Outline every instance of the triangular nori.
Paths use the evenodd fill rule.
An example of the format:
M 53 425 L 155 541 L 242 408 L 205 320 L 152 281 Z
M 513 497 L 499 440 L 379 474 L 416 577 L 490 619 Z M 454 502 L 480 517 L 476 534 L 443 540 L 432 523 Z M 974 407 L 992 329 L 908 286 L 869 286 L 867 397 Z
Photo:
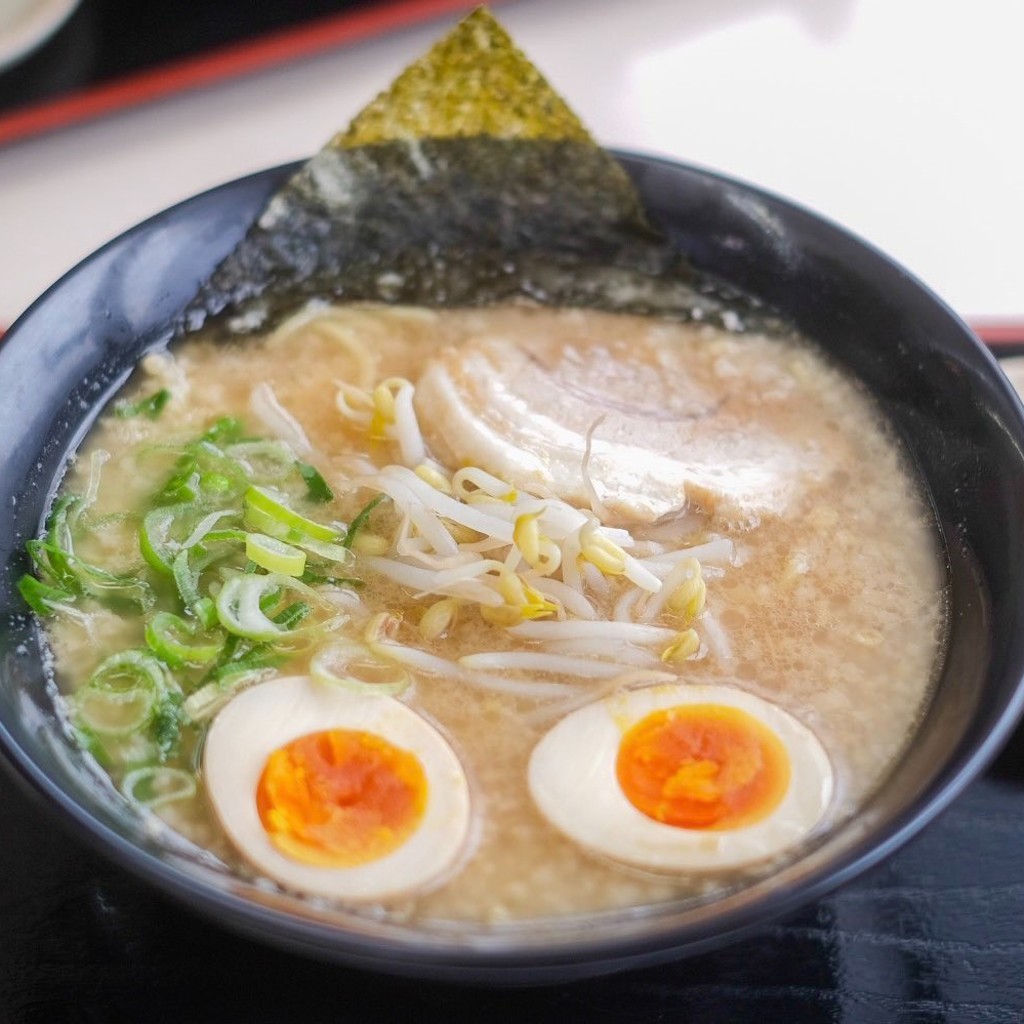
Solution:
M 267 327 L 309 299 L 366 300 L 440 306 L 480 305 L 522 297 L 557 305 L 578 305 L 685 316 L 693 298 L 684 261 L 647 223 L 636 192 L 620 166 L 591 139 L 585 128 L 485 9 L 477 9 L 408 69 L 274 195 L 253 227 L 202 288 L 185 315 L 187 331 L 210 321 L 236 333 Z
M 350 147 L 416 139 L 485 136 L 507 139 L 569 140 L 594 144 L 584 125 L 519 49 L 489 11 L 479 7 L 421 58 L 413 63 L 354 119 L 348 129 L 338 134 L 330 144 L 337 147 Z

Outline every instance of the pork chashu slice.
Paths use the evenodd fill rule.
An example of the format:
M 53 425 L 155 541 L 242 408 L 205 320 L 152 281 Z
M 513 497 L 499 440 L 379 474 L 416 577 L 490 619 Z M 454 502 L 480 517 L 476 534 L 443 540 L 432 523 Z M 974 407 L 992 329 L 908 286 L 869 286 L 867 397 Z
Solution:
M 826 475 L 829 459 L 818 418 L 807 410 L 808 387 L 797 365 L 803 357 L 788 344 L 758 336 L 731 335 L 713 328 L 584 311 L 506 310 L 486 329 L 471 333 L 463 343 L 443 349 L 424 366 L 414 400 L 420 425 L 433 454 L 449 466 L 478 465 L 513 485 L 556 496 L 584 508 L 590 503 L 582 469 L 588 432 L 594 427 L 588 471 L 599 498 L 615 521 L 648 522 L 685 511 L 699 510 L 739 524 L 783 514 L 810 482 Z

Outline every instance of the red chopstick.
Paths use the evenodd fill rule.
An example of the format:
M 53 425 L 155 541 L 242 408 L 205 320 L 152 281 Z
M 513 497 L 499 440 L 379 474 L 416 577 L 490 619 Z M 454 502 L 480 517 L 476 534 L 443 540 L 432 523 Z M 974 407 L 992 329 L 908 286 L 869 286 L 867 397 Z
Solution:
M 972 329 L 984 343 L 997 352 L 1003 347 L 1019 345 L 1024 347 L 1024 321 L 1014 322 L 980 321 L 972 324 Z

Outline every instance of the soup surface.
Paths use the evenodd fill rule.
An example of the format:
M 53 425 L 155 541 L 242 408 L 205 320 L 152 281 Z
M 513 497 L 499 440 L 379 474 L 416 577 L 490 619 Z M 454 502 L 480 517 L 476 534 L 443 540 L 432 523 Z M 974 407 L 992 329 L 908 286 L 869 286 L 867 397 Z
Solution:
M 180 470 L 187 447 L 228 416 L 245 424 L 242 439 L 207 442 L 244 465 L 275 461 L 274 438 L 325 481 L 330 493 L 271 506 L 270 520 L 285 507 L 348 538 L 353 552 L 341 570 L 308 577 L 310 617 L 269 664 L 215 677 L 211 660 L 172 672 L 186 711 L 165 745 L 154 731 L 113 741 L 84 729 L 117 784 L 154 759 L 179 774 L 155 779 L 158 800 L 131 781 L 127 789 L 189 838 L 246 872 L 254 858 L 228 838 L 211 806 L 201 753 L 206 730 L 232 698 L 306 672 L 321 650 L 362 652 L 356 684 L 385 687 L 447 739 L 466 782 L 470 809 L 467 837 L 422 890 L 391 892 L 379 901 L 398 914 L 491 922 L 639 905 L 734 887 L 745 875 L 710 864 L 693 869 L 621 861 L 559 828 L 531 791 L 531 755 L 552 728 L 592 702 L 669 683 L 739 689 L 782 709 L 820 740 L 835 783 L 812 837 L 850 815 L 882 779 L 919 719 L 942 648 L 943 579 L 932 517 L 877 409 L 861 390 L 801 341 L 596 312 L 514 306 L 469 311 L 338 306 L 303 312 L 267 338 L 228 345 L 199 339 L 146 358 L 120 404 L 100 418 L 69 473 L 63 492 L 87 495 L 74 550 L 81 560 L 122 576 L 149 576 L 155 602 L 141 615 L 87 600 L 52 618 L 48 632 L 63 693 L 80 694 L 110 654 L 147 648 L 146 624 L 159 610 L 182 610 L 176 582 L 140 556 L 140 525 Z M 240 556 L 193 570 L 220 608 L 225 587 L 253 564 Z M 219 521 L 188 520 L 197 548 L 239 525 L 222 507 Z M 742 869 L 760 874 L 794 851 L 791 844 L 738 860 Z M 297 547 L 256 556 L 287 577 Z M 349 528 L 372 499 L 383 496 L 353 537 Z M 81 722 L 83 699 L 69 696 L 69 714 Z M 240 724 L 239 751 L 257 735 Z M 224 487 L 209 466 L 202 486 Z M 310 542 L 301 555 L 331 559 Z M 167 550 L 190 547 L 180 533 Z

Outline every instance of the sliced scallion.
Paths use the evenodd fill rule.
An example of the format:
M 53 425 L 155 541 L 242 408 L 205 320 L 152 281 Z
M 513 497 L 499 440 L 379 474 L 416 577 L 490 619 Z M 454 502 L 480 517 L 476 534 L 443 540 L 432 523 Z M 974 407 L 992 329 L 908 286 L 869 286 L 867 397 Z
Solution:
M 269 533 L 274 531 L 264 529 L 268 520 L 287 530 L 293 530 L 312 539 L 329 543 L 337 539 L 337 532 L 330 527 L 307 518 L 289 507 L 284 496 L 258 485 L 251 485 L 245 493 L 246 522 L 255 527 Z
M 155 709 L 151 732 L 156 743 L 160 760 L 165 760 L 177 750 L 183 721 L 182 696 L 179 691 L 168 691 L 158 703 Z
M 180 538 L 176 540 L 173 534 L 183 530 L 182 523 L 184 519 L 190 521 L 195 517 L 191 506 L 185 503 L 154 508 L 145 515 L 139 533 L 139 545 L 141 553 L 146 562 L 162 575 L 171 576 L 174 557 L 181 548 Z
M 371 513 L 387 498 L 387 495 L 381 494 L 370 501 L 356 516 L 350 524 L 341 542 L 345 548 L 351 548 L 354 541 L 359 533 L 368 524 Z
M 202 627 L 207 630 L 211 630 L 218 622 L 215 603 L 213 599 L 208 596 L 204 596 L 192 606 L 191 610 Z
M 128 575 L 116 575 L 84 561 L 76 556 L 65 554 L 64 562 L 78 583 L 78 589 L 96 599 L 108 603 L 126 603 L 135 605 L 145 611 L 155 603 L 155 596 L 149 585 L 142 579 Z
M 292 630 L 298 627 L 312 612 L 312 606 L 306 601 L 296 601 L 272 616 L 272 620 L 278 625 L 287 630 Z
M 412 680 L 407 670 L 400 665 L 378 659 L 363 645 L 345 642 L 335 642 L 319 649 L 310 661 L 309 673 L 316 682 L 343 688 L 352 692 L 385 696 L 400 694 L 408 688 Z
M 18 580 L 17 587 L 24 600 L 35 613 L 42 616 L 50 614 L 54 611 L 54 606 L 66 603 L 74 599 L 74 594 L 59 588 L 54 587 L 44 583 L 31 574 L 25 574 Z
M 74 696 L 77 715 L 82 724 L 100 736 L 124 736 L 142 729 L 152 720 L 158 701 L 167 691 L 167 679 L 165 671 L 156 657 L 146 651 L 128 650 L 111 655 L 99 665 L 87 682 Z
M 287 659 L 283 654 L 274 653 L 271 646 L 267 645 L 239 659 L 220 666 L 213 674 L 212 681 L 221 686 L 235 686 L 241 679 L 263 678 L 270 674 Z
M 293 577 L 299 577 L 304 573 L 306 562 L 306 553 L 298 548 L 272 537 L 259 533 L 249 533 L 246 537 L 246 556 L 257 565 L 271 573 L 279 573 Z
M 205 431 L 200 440 L 218 444 L 234 443 L 241 440 L 244 432 L 244 424 L 236 417 L 226 416 L 218 419 Z
M 191 798 L 196 792 L 196 783 L 194 777 L 185 771 L 165 766 L 148 766 L 128 772 L 121 783 L 121 790 L 131 801 L 147 807 L 154 808 L 178 800 Z
M 229 542 L 233 542 L 244 543 L 246 538 L 246 531 L 239 529 L 217 529 L 215 530 L 210 530 L 205 536 L 202 541 L 205 546 Z
M 307 498 L 311 501 L 319 503 L 329 502 L 335 496 L 324 478 L 314 466 L 303 462 L 297 462 L 297 468 L 307 486 Z
M 191 563 L 189 549 L 183 549 L 177 553 L 172 563 L 172 574 L 181 599 L 186 608 L 193 609 L 203 597 L 199 589 L 199 580 L 200 572 Z
M 201 587 L 202 574 L 213 564 L 232 555 L 232 549 L 224 549 L 220 546 L 214 550 L 208 550 L 201 546 L 197 546 L 179 551 L 172 562 L 172 574 L 184 607 L 202 621 L 208 627 L 213 624 L 209 620 L 209 616 L 200 610 L 206 606 L 202 603 L 211 598 L 203 593 Z
M 141 415 L 156 420 L 171 397 L 171 393 L 168 389 L 164 388 L 135 403 L 120 401 L 114 406 L 114 415 L 120 418 L 127 418 Z
M 278 440 L 240 441 L 224 448 L 224 454 L 245 466 L 248 476 L 264 480 L 281 480 L 293 472 L 296 465 L 295 452 L 286 442 Z
M 225 581 L 216 599 L 217 614 L 221 625 L 231 633 L 248 639 L 260 641 L 275 641 L 287 636 L 290 630 L 273 621 L 261 606 L 261 599 L 275 591 L 286 591 L 293 590 L 316 599 L 315 593 L 311 588 L 292 577 L 278 573 L 265 574 L 238 574 Z
M 293 543 L 321 559 L 343 565 L 351 564 L 354 560 L 351 550 L 343 545 L 325 542 L 306 537 L 295 538 Z
M 159 612 L 146 623 L 145 634 L 147 645 L 160 659 L 173 668 L 209 665 L 217 659 L 224 647 L 227 637 L 222 633 L 214 633 L 204 636 L 201 630 L 197 630 L 194 622 L 190 622 L 171 612 Z
M 273 673 L 274 668 L 265 666 L 261 668 L 250 668 L 240 667 L 229 673 L 225 673 L 217 680 L 206 684 L 190 695 L 183 704 L 183 711 L 188 720 L 194 723 L 199 723 L 210 718 L 239 690 L 262 680 Z
M 189 548 L 201 543 L 212 533 L 225 534 L 233 533 L 233 531 L 214 531 L 214 527 L 221 519 L 237 515 L 234 511 L 229 509 L 225 509 L 210 513 L 202 518 L 196 525 L 189 536 L 182 543 L 182 547 Z
M 76 693 L 75 705 L 78 717 L 82 724 L 100 736 L 126 736 L 139 730 L 148 724 L 152 718 L 156 703 L 156 695 L 151 691 L 140 687 L 127 691 L 108 691 L 86 687 Z
M 192 503 L 199 500 L 201 493 L 201 475 L 194 459 L 189 456 L 183 456 L 179 461 L 175 472 L 156 496 L 157 502 L 161 504 L 170 503 Z

